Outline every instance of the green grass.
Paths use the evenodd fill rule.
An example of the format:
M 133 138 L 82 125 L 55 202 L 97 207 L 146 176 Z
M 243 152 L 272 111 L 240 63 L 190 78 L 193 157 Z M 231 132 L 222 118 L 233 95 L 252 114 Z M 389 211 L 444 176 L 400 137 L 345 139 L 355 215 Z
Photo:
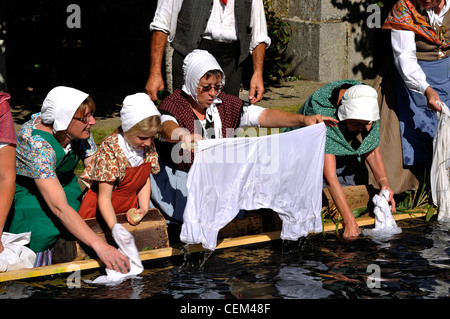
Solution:
M 295 105 L 289 106 L 270 107 L 268 108 L 272 109 L 276 109 L 292 113 L 296 113 L 300 108 L 302 105 L 303 104 L 298 105 L 299 104 Z
M 94 140 L 98 146 L 103 140 L 103 139 L 110 135 L 116 128 L 116 126 L 112 127 L 105 127 L 97 129 L 93 128 L 91 130 Z M 85 167 L 83 162 L 81 161 L 80 160 L 74 171 L 74 173 L 78 176 L 82 173 Z

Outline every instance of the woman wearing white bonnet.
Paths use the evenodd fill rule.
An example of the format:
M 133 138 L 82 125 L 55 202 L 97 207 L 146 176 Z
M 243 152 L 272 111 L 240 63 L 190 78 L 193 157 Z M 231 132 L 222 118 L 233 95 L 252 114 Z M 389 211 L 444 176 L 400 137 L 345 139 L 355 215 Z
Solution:
M 329 83 L 312 94 L 298 112 L 305 115 L 320 114 L 335 117 L 340 121 L 337 127 L 328 127 L 325 150 L 324 171 L 325 182 L 343 219 L 344 227 L 343 238 L 348 239 L 357 238 L 361 232 L 345 198 L 342 186 L 367 184 L 367 171 L 363 159 L 367 162 L 377 181 L 380 191 L 388 190 L 390 194 L 388 201 L 393 211 L 395 211 L 395 202 L 393 198 L 394 193 L 390 187 L 381 153 L 379 147 L 379 110 L 377 93 L 375 89 L 356 80 L 340 80 Z
M 160 130 L 160 114 L 148 95 L 144 93 L 136 93 L 125 98 L 120 112 L 121 126 L 103 141 L 94 157 L 79 178 L 89 187 L 78 213 L 84 218 L 94 218 L 99 212 L 111 230 L 117 223 L 116 214 L 127 213 L 129 224 L 136 225 L 148 211 L 151 191 L 149 175 L 159 173 L 158 155 L 155 148 L 154 139 Z M 135 209 L 133 213 L 129 212 L 131 208 Z
M 156 144 L 160 160 L 161 172 L 152 176 L 152 203 L 164 213 L 168 219 L 182 224 L 187 192 L 186 186 L 187 174 L 193 161 L 194 155 L 191 142 L 202 139 L 233 137 L 236 129 L 240 127 L 256 126 L 267 127 L 284 127 L 305 126 L 325 121 L 327 125 L 334 125 L 336 120 L 328 116 L 314 115 L 308 116 L 264 108 L 254 105 L 221 91 L 226 80 L 223 71 L 213 56 L 204 50 L 195 50 L 185 57 L 183 68 L 184 74 L 184 85 L 162 101 L 159 107 L 162 117 L 161 136 L 163 141 Z
M 33 114 L 30 120 L 24 124 L 17 135 L 16 170 L 17 174 L 13 216 L 9 231 L 15 233 L 31 232 L 30 248 L 38 254 L 36 266 L 51 264 L 53 247 L 60 234 L 60 223 L 72 234 L 94 250 L 102 261 L 110 268 L 115 263 L 120 263 L 124 273 L 129 266 L 128 259 L 115 248 L 109 245 L 90 228 L 77 213 L 80 203 L 82 193 L 76 176 L 73 172 L 80 159 L 87 165 L 96 151 L 96 147 L 90 131 L 95 122 L 93 115 L 95 108 L 94 102 L 88 94 L 70 87 L 59 86 L 50 91 L 44 101 L 40 113 Z

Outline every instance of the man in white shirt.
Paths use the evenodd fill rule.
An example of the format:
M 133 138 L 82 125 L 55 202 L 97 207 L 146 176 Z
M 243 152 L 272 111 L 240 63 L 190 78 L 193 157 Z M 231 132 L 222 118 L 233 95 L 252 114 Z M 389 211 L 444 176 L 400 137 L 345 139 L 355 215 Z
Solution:
M 248 1 L 222 0 L 216 0 L 209 2 L 198 0 L 160 0 L 153 21 L 150 26 L 152 32 L 150 73 L 145 89 L 150 96 L 152 100 L 158 100 L 157 92 L 165 88 L 161 67 L 166 43 L 170 42 L 174 49 L 172 66 L 173 74 L 173 90 L 183 85 L 183 75 L 182 64 L 185 56 L 197 48 L 207 50 L 215 57 L 225 72 L 227 80 L 224 91 L 235 96 L 239 94 L 244 61 L 251 52 L 253 63 L 253 74 L 250 82 L 249 101 L 254 104 L 261 100 L 265 91 L 263 80 L 263 66 L 266 48 L 270 45 L 271 41 L 268 36 L 263 1 L 259 0 Z

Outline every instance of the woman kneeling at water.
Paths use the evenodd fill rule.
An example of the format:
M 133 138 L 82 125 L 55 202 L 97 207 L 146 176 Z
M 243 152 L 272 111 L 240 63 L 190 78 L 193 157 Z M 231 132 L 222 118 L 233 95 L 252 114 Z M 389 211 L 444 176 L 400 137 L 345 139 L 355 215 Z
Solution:
M 394 193 L 390 187 L 381 153 L 379 147 L 379 109 L 376 91 L 371 87 L 355 80 L 340 80 L 328 84 L 318 90 L 311 95 L 297 113 L 307 115 L 320 114 L 337 118 L 341 121 L 336 127 L 327 127 L 327 132 L 324 163 L 324 174 L 325 182 L 335 203 L 337 208 L 343 219 L 344 227 L 343 237 L 347 239 L 353 239 L 359 236 L 361 232 L 346 200 L 341 184 L 349 183 L 366 184 L 363 177 L 365 169 L 364 163 L 361 159 L 365 159 L 373 173 L 380 187 L 380 191 L 386 189 L 390 194 L 388 201 L 393 211 L 395 211 L 395 202 L 393 198 Z
M 37 253 L 36 266 L 51 265 L 52 250 L 55 243 L 64 227 L 77 238 L 93 249 L 108 268 L 128 273 L 129 261 L 127 257 L 96 234 L 84 221 L 77 212 L 80 205 L 81 193 L 74 170 L 81 158 L 86 166 L 97 149 L 89 129 L 96 123 L 93 115 L 95 108 L 94 102 L 88 94 L 72 88 L 60 86 L 53 89 L 49 92 L 43 103 L 41 112 L 33 115 L 30 120 L 23 125 L 17 137 L 16 165 L 17 169 L 16 188 L 12 216 L 9 231 L 13 233 L 31 232 L 30 248 Z

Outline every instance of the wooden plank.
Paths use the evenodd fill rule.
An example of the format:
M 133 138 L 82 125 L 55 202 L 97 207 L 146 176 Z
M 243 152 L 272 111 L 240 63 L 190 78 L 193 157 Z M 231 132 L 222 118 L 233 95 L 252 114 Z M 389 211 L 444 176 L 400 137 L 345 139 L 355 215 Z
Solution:
M 411 218 L 416 218 L 425 217 L 426 215 L 427 214 L 421 211 L 417 211 L 417 212 L 412 211 L 409 213 L 400 213 L 398 214 L 394 213 L 393 216 L 394 220 L 399 221 L 399 220 L 403 220 Z M 361 227 L 372 225 L 374 225 L 375 221 L 376 220 L 372 217 L 368 216 L 361 216 L 363 217 L 358 217 L 356 220 L 358 225 Z M 323 232 L 327 232 L 336 230 L 336 226 L 337 225 L 332 222 L 328 222 L 324 224 Z M 341 221 L 338 226 L 338 230 L 343 228 L 343 224 Z
M 71 262 L 30 269 L 25 269 L 0 273 L 0 282 L 7 281 L 24 279 L 49 275 L 71 272 L 75 270 L 86 270 L 104 267 L 103 263 L 97 260 L 89 260 L 75 261 Z M 216 250 L 240 246 L 244 245 L 257 244 L 280 239 L 280 231 L 274 231 L 256 235 L 243 236 L 235 238 L 228 238 L 219 240 Z M 143 261 L 170 257 L 183 254 L 181 250 L 171 247 L 140 252 L 140 257 Z M 399 214 L 393 214 L 395 221 L 411 218 L 423 217 L 427 214 L 420 211 L 416 212 Z M 370 217 L 361 217 L 356 219 L 359 226 L 374 225 L 374 218 Z M 334 223 L 329 222 L 324 225 L 324 232 L 335 231 L 336 227 Z M 192 253 L 199 252 L 205 249 L 199 244 L 197 245 L 190 245 L 189 250 Z

